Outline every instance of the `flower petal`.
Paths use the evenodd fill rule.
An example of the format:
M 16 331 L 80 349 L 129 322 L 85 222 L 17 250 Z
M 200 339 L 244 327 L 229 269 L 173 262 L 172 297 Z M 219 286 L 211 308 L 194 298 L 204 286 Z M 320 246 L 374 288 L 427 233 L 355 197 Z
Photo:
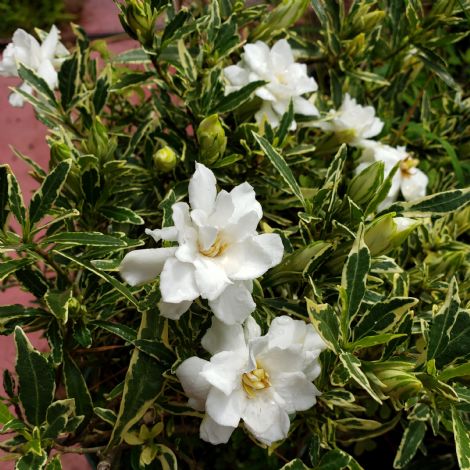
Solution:
M 17 61 L 30 68 L 36 71 L 39 66 L 41 54 L 40 49 L 40 45 L 36 39 L 25 31 L 21 29 L 17 29 L 14 33 L 12 38 L 12 42 L 14 45 L 14 53 L 16 61 Z
M 58 75 L 52 64 L 50 60 L 43 60 L 39 66 L 37 73 L 40 77 L 44 79 L 51 89 L 55 89 L 58 85 Z
M 145 233 L 153 238 L 157 244 L 160 240 L 171 241 L 178 241 L 178 230 L 173 226 L 171 227 L 164 227 L 161 229 L 156 229 L 152 230 L 147 228 L 145 229 Z
M 175 258 L 169 258 L 165 264 L 160 277 L 160 288 L 163 302 L 178 303 L 185 301 L 191 301 L 197 298 L 200 294 L 196 284 L 195 277 L 194 266 L 189 263 L 185 263 L 181 262 Z
M 245 392 L 240 388 L 227 395 L 221 391 L 214 387 L 210 389 L 206 402 L 206 412 L 217 424 L 224 426 L 237 427 L 239 423 L 241 415 L 248 401 Z
M 235 244 L 229 247 L 220 258 L 230 279 L 235 280 L 252 280 L 262 275 L 270 268 L 278 264 L 282 259 L 284 248 L 279 234 L 262 234 L 247 239 L 240 243 Z
M 401 191 L 406 201 L 412 201 L 420 198 L 426 196 L 426 188 L 429 180 L 426 174 L 417 168 L 413 168 L 411 174 L 407 176 L 402 177 L 401 182 Z
M 316 396 L 320 395 L 317 389 L 312 382 L 309 381 L 302 372 L 287 372 L 271 378 L 271 383 L 277 394 L 279 394 L 283 400 L 283 407 L 287 413 L 292 413 L 296 411 L 303 411 L 312 407 L 316 402 Z
M 261 126 L 264 121 L 268 121 L 272 128 L 277 128 L 280 123 L 280 118 L 274 110 L 270 102 L 264 101 L 259 111 L 255 114 L 255 118 L 258 125 Z
M 241 385 L 241 379 L 247 360 L 248 351 L 245 347 L 245 350 L 239 349 L 235 351 L 222 351 L 214 355 L 209 362 L 204 368 L 201 373 L 204 378 L 216 389 L 221 391 L 224 395 L 228 396 Z M 211 415 L 219 424 L 230 425 L 237 425 L 228 423 L 221 422 Z
M 175 248 L 157 248 L 155 249 L 141 249 L 132 251 L 126 254 L 121 263 L 119 269 L 121 277 L 129 284 L 132 286 L 148 282 L 156 278 L 161 272 L 165 263 L 169 257 L 173 256 L 175 252 Z
M 245 408 L 242 415 L 242 418 L 248 430 L 260 441 L 270 446 L 272 443 L 286 438 L 289 430 L 290 424 L 288 414 L 272 400 L 270 393 L 262 392 L 258 392 L 254 398 L 247 401 Z
M 172 303 L 160 301 L 158 304 L 159 311 L 161 316 L 174 320 L 178 320 L 190 307 L 193 301 L 183 301 L 179 303 Z
M 54 57 L 59 40 L 59 31 L 55 25 L 52 25 L 50 31 L 44 40 L 41 45 L 41 58 L 44 60 L 50 60 Z
M 286 69 L 290 65 L 294 63 L 294 59 L 292 50 L 290 45 L 287 40 L 281 39 L 276 42 L 272 47 L 270 52 L 271 58 L 272 63 L 275 70 L 281 70 Z
M 198 290 L 202 298 L 207 299 L 211 301 L 217 298 L 231 282 L 222 266 L 215 260 L 218 258 L 212 258 L 204 256 L 200 256 L 194 261 L 195 271 L 195 278 Z
M 266 78 L 270 73 L 270 50 L 266 43 L 261 41 L 257 41 L 253 44 L 246 44 L 244 47 L 243 61 L 247 64 L 250 69 L 260 76 L 261 79 Z
M 258 220 L 261 220 L 263 214 L 261 205 L 256 199 L 256 195 L 252 186 L 249 183 L 245 182 L 230 190 L 230 195 L 234 208 L 233 212 L 230 219 L 230 223 L 235 223 L 241 219 L 245 215 L 254 211 L 258 216 Z
M 237 282 L 226 287 L 218 297 L 210 301 L 209 300 L 209 305 L 215 316 L 228 325 L 232 325 L 237 323 L 241 323 L 256 309 L 256 304 L 253 300 L 251 293 L 246 287 L 244 282 Z
M 194 356 L 182 362 L 175 372 L 185 392 L 189 399 L 188 405 L 199 411 L 204 411 L 205 407 L 205 402 L 210 389 L 210 385 L 204 377 L 200 375 L 200 373 L 208 362 L 207 361 Z
M 242 326 L 238 324 L 228 325 L 214 317 L 213 316 L 211 327 L 206 332 L 201 341 L 203 348 L 207 350 L 211 355 L 215 355 L 220 352 L 225 351 L 229 351 L 246 350 L 247 347 Z
M 209 214 L 213 211 L 216 197 L 216 180 L 212 171 L 202 164 L 196 162 L 196 170 L 190 180 L 188 190 L 191 209 L 200 209 L 208 214 Z
M 294 108 L 294 112 L 298 114 L 300 114 L 308 116 L 319 116 L 319 112 L 317 108 L 308 100 L 304 98 L 300 97 L 296 97 L 293 101 Z
M 210 416 L 206 414 L 203 419 L 200 426 L 200 437 L 201 439 L 214 445 L 223 444 L 227 443 L 236 427 L 232 426 L 224 426 L 220 425 L 213 420 Z
M 233 86 L 237 87 L 241 87 L 249 83 L 249 72 L 243 68 L 237 65 L 232 65 L 227 67 L 223 69 L 224 76 L 230 83 Z

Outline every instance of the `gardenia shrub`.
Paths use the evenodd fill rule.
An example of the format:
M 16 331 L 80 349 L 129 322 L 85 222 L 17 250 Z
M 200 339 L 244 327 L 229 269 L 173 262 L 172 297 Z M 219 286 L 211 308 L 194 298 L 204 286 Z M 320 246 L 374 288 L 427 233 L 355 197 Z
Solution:
M 470 469 L 470 363 L 469 189 L 470 103 L 464 81 L 470 58 L 461 44 L 468 34 L 469 2 L 465 0 L 407 1 L 402 0 L 246 2 L 241 1 L 181 2 L 127 0 L 118 4 L 124 30 L 141 45 L 118 55 L 111 54 L 103 41 L 90 42 L 81 28 L 75 25 L 76 44 L 65 50 L 56 29 L 37 32 L 38 39 L 18 30 L 0 60 L 0 74 L 22 79 L 10 98 L 13 105 L 33 106 L 38 119 L 49 128 L 50 161 L 48 170 L 16 150 L 40 185 L 26 207 L 17 179 L 7 164 L 0 166 L 1 289 L 19 286 L 36 296 L 33 305 L 0 305 L 1 334 L 14 336 L 17 352 L 15 370 L 2 373 L 5 393 L 0 402 L 0 419 L 6 438 L 0 445 L 21 469 L 60 469 L 62 453 L 83 453 L 97 469 L 368 469 L 383 468 Z M 34 349 L 25 333 L 41 331 L 50 347 L 45 354 Z

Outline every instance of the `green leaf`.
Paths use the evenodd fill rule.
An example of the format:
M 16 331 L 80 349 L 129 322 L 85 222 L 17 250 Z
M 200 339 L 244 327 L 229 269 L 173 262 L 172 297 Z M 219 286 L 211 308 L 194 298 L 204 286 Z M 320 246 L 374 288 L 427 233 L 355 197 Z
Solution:
M 117 290 L 129 301 L 136 307 L 138 307 L 138 303 L 134 297 L 131 291 L 123 284 L 105 272 L 101 271 L 86 261 L 77 258 L 69 254 L 63 252 L 59 252 L 54 250 L 53 252 L 70 260 L 74 262 L 80 266 L 90 271 L 108 282 Z
M 118 336 L 123 339 L 127 342 L 132 343 L 136 340 L 137 336 L 136 331 L 132 328 L 123 324 L 106 321 L 96 320 L 98 321 L 94 321 L 89 325 L 99 327 L 109 332 Z
M 425 66 L 433 72 L 450 87 L 457 90 L 460 88 L 448 71 L 448 67 L 446 63 L 436 54 L 432 51 L 421 46 L 415 43 L 415 45 L 420 51 L 417 55 L 421 60 Z
M 18 182 L 14 174 L 9 170 L 7 175 L 8 185 L 8 197 L 10 210 L 14 215 L 20 224 L 24 227 L 26 218 L 26 211 L 21 190 L 18 184 Z
M 19 382 L 19 398 L 24 409 L 25 415 L 28 421 L 33 425 L 39 426 L 45 420 L 47 408 L 53 400 L 55 388 L 55 380 L 54 371 L 50 364 L 45 357 L 33 348 L 27 337 L 21 328 L 17 326 L 14 333 L 17 352 L 17 357 L 15 369 Z
M 339 449 L 333 449 L 324 454 L 316 470 L 339 470 L 347 468 L 351 470 L 364 470 L 357 462 L 354 458 L 345 452 Z
M 122 247 L 126 246 L 125 241 L 119 238 L 110 235 L 106 235 L 99 232 L 61 232 L 42 239 L 41 244 L 59 243 L 61 244 L 74 246 L 79 245 L 111 247 Z
M 111 91 L 114 92 L 126 89 L 126 88 L 134 86 L 141 86 L 147 81 L 156 75 L 152 72 L 132 72 L 125 75 L 121 78 L 115 83 L 111 87 Z
M 54 439 L 64 432 L 68 419 L 75 411 L 75 403 L 74 399 L 66 399 L 57 401 L 51 404 L 47 410 L 46 420 L 47 424 L 44 431 L 40 437 L 44 439 Z
M 446 215 L 451 212 L 455 211 L 464 207 L 470 202 L 470 187 L 463 189 L 456 189 L 434 194 L 409 202 L 398 202 L 386 209 L 386 212 L 393 212 L 406 217 L 429 217 L 432 215 Z
M 470 363 L 466 363 L 460 365 L 448 367 L 443 370 L 438 376 L 438 379 L 441 381 L 446 382 L 451 379 L 457 377 L 470 376 Z
M 40 456 L 33 452 L 30 452 L 23 456 L 17 461 L 15 466 L 15 470 L 42 470 L 47 461 L 47 455 L 45 451 L 41 450 Z
M 78 366 L 68 354 L 64 354 L 63 373 L 65 389 L 69 399 L 74 399 L 75 401 L 76 414 L 85 417 L 84 425 L 93 414 L 93 403 L 84 378 Z
M 68 110 L 72 105 L 72 101 L 77 90 L 78 68 L 78 58 L 76 54 L 63 62 L 58 73 L 59 88 L 61 95 L 61 103 L 64 110 Z
M 50 321 L 50 322 L 45 335 L 48 341 L 51 351 L 50 357 L 53 363 L 56 367 L 61 365 L 63 361 L 63 345 L 64 341 L 63 336 L 58 322 L 54 319 Z
M 426 428 L 426 424 L 422 421 L 411 421 L 405 430 L 396 455 L 394 460 L 393 467 L 399 469 L 404 467 L 412 460 L 424 438 Z
M 114 426 L 116 422 L 117 416 L 115 412 L 109 409 L 98 407 L 94 407 L 94 412 L 100 419 L 114 427 Z
M 360 320 L 354 328 L 353 332 L 355 340 L 368 336 L 389 331 L 393 326 L 397 324 L 406 312 L 418 303 L 418 300 L 410 297 L 396 297 L 380 302 L 376 303 Z
M 134 345 L 140 350 L 145 353 L 149 355 L 158 361 L 163 365 L 168 368 L 174 363 L 177 359 L 176 355 L 170 350 L 162 344 L 158 342 L 154 339 L 138 339 L 134 341 Z
M 439 366 L 446 363 L 445 357 L 454 358 L 451 356 L 443 354 L 456 340 L 462 343 L 463 349 L 468 347 L 468 342 L 465 336 L 465 332 L 469 329 L 470 326 L 468 313 L 459 311 L 460 302 L 457 282 L 454 277 L 450 283 L 448 292 L 444 303 L 433 319 L 429 332 L 429 339 L 427 351 L 427 361 L 436 357 L 436 364 Z M 462 321 L 456 322 L 460 316 Z
M 212 108 L 208 114 L 221 113 L 225 113 L 233 111 L 241 106 L 251 99 L 252 95 L 256 89 L 264 85 L 269 82 L 260 80 L 252 82 L 238 90 L 230 93 L 223 98 Z
M 119 206 L 103 206 L 100 210 L 103 215 L 110 220 L 121 223 L 127 223 L 131 224 L 140 225 L 144 224 L 144 220 L 140 216 L 130 209 L 125 207 Z
M 31 200 L 29 211 L 30 222 L 31 226 L 45 216 L 51 208 L 58 197 L 67 177 L 72 165 L 72 160 L 64 160 L 57 165 L 46 178 L 39 189 L 34 194 Z
M 349 324 L 359 310 L 366 291 L 366 282 L 371 260 L 370 252 L 364 241 L 364 226 L 361 224 L 354 242 L 343 269 L 342 276 L 341 287 L 345 294 L 344 298 L 345 302 L 342 307 L 341 328 L 344 337 L 347 338 Z
M 15 419 L 15 417 L 9 410 L 7 406 L 2 402 L 4 401 L 0 401 L 0 424 L 4 424 L 14 419 Z
M 71 290 L 64 291 L 52 290 L 48 290 L 44 297 L 44 299 L 48 307 L 51 312 L 57 319 L 60 323 L 65 325 L 68 320 L 68 314 L 69 302 L 71 298 Z
M 299 186 L 290 168 L 284 159 L 281 154 L 279 154 L 265 138 L 253 132 L 253 135 L 264 153 L 269 159 L 291 190 L 294 195 L 298 198 L 305 208 L 305 200 L 302 194 Z
M 191 15 L 186 8 L 182 8 L 166 26 L 163 32 L 161 40 L 161 49 L 165 48 L 169 43 L 179 36 L 179 32 L 182 27 L 186 21 Z
M 8 205 L 8 188 L 9 190 L 8 179 L 9 167 L 6 165 L 0 165 L 0 230 L 3 230 L 8 216 L 9 210 L 7 207 Z
M 390 334 L 384 333 L 386 334 L 381 334 L 368 336 L 353 342 L 348 345 L 348 349 L 355 350 L 366 348 L 378 345 L 387 343 L 392 340 L 403 337 L 408 336 L 405 334 L 396 334 L 388 333 Z
M 382 184 L 384 179 L 384 162 L 380 161 L 377 161 L 368 166 L 352 179 L 348 186 L 347 193 L 355 203 L 361 206 L 367 205 L 376 194 L 377 191 Z
M 375 393 L 370 384 L 369 381 L 364 373 L 361 369 L 361 361 L 350 353 L 342 352 L 339 357 L 341 362 L 344 366 L 348 372 L 350 377 L 361 387 L 368 392 L 371 397 L 381 405 L 382 402 L 378 395 Z
M 294 115 L 293 102 L 294 101 L 290 100 L 288 110 L 284 114 L 282 118 L 276 135 L 279 143 L 282 144 L 288 134 L 289 129 L 294 119 Z
M 317 304 L 306 297 L 307 308 L 310 320 L 320 335 L 327 345 L 329 349 L 338 352 L 340 348 L 339 345 L 339 340 L 341 339 L 339 322 L 338 317 L 332 307 L 327 304 Z
M 463 470 L 470 470 L 470 438 L 468 426 L 465 425 L 460 414 L 456 408 L 452 405 L 452 417 L 454 440 L 455 438 L 456 451 L 460 469 Z
M 124 52 L 112 58 L 112 63 L 149 63 L 150 61 L 148 54 L 141 48 L 135 48 L 137 49 L 132 49 Z
M 153 403 L 161 391 L 164 383 L 162 374 L 165 369 L 158 361 L 136 348 L 132 355 L 126 376 L 122 399 L 116 423 L 112 435 L 108 444 L 108 449 L 122 441 L 124 435 L 134 424 L 138 422 Z M 138 335 L 138 339 L 153 340 L 160 335 L 158 326 L 159 318 L 155 313 L 147 311 L 143 313 Z
M 35 261 L 31 258 L 20 258 L 18 259 L 12 259 L 7 261 L 3 261 L 0 265 L 0 281 L 4 280 L 8 276 L 14 273 L 22 268 L 31 264 Z
M 47 98 L 48 102 L 55 107 L 57 103 L 53 90 L 49 86 L 45 80 L 40 77 L 32 70 L 19 63 L 18 66 L 18 74 L 20 78 L 29 84 L 41 95 Z
M 60 459 L 60 455 L 56 455 L 51 461 L 46 465 L 45 470 L 62 470 L 61 460 Z
M 109 93 L 109 84 L 106 78 L 102 77 L 97 80 L 96 85 L 95 91 L 93 95 L 93 105 L 96 116 L 100 113 L 106 103 Z
M 308 468 L 300 459 L 297 458 L 287 463 L 283 466 L 282 466 L 280 470 L 309 470 L 309 466 Z

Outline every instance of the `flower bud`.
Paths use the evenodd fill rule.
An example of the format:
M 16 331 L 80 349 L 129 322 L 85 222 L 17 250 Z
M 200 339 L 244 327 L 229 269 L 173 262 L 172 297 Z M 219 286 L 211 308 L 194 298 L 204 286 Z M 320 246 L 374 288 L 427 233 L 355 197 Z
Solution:
M 153 157 L 154 163 L 157 169 L 162 172 L 168 172 L 172 171 L 175 167 L 177 162 L 177 156 L 173 149 L 168 146 L 164 146 L 164 147 L 160 149 L 155 153 Z
M 348 189 L 348 194 L 355 203 L 359 205 L 367 205 L 375 195 L 378 187 L 383 181 L 384 177 L 384 163 L 381 161 L 377 161 L 367 167 L 353 178 Z
M 144 0 L 127 0 L 127 3 L 125 11 L 125 20 L 130 31 L 133 38 L 137 39 L 147 46 L 151 46 L 154 37 L 155 25 L 157 14 L 153 9 L 148 1 Z
M 409 398 L 417 394 L 423 387 L 422 382 L 417 378 L 413 372 L 414 365 L 403 361 L 389 361 L 378 364 L 374 364 L 372 367 L 372 371 L 380 381 L 383 392 L 389 396 L 397 399 L 401 401 L 405 401 Z
M 282 0 L 279 5 L 272 10 L 264 21 L 258 25 L 252 33 L 252 39 L 264 39 L 274 32 L 287 29 L 300 19 L 308 6 L 310 2 L 307 0 Z
M 373 222 L 367 228 L 364 236 L 364 240 L 368 247 L 372 256 L 377 256 L 385 254 L 402 244 L 408 236 L 420 223 L 414 219 L 403 217 L 394 217 L 392 212 L 380 217 Z
M 200 161 L 205 164 L 214 164 L 224 153 L 226 148 L 227 140 L 224 130 L 217 114 L 213 114 L 202 121 L 197 130 L 197 135 L 200 151 Z
M 381 22 L 385 15 L 385 11 L 380 10 L 376 10 L 362 15 L 359 19 L 359 29 L 362 31 L 367 32 L 371 31 Z

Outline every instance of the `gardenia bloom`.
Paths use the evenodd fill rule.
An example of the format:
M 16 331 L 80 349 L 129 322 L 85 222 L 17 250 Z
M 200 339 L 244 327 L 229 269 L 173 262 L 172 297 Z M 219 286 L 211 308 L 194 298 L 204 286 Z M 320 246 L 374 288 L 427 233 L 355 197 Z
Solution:
M 345 142 L 353 146 L 362 146 L 367 143 L 369 139 L 379 134 L 382 130 L 384 124 L 379 118 L 375 116 L 375 109 L 371 106 L 363 106 L 357 103 L 356 100 L 346 93 L 341 106 L 338 110 L 330 110 L 326 117 L 326 121 L 316 122 L 313 125 L 327 131 L 335 133 L 342 142 Z
M 290 427 L 289 414 L 311 408 L 316 402 L 316 397 L 321 394 L 312 382 L 320 374 L 319 354 L 325 348 L 325 344 L 313 327 L 300 320 L 294 320 L 287 316 L 281 316 L 273 320 L 267 334 L 263 337 L 259 327 L 251 316 L 247 320 L 243 329 L 241 325 L 226 325 L 214 318 L 211 326 L 202 340 L 203 347 L 212 355 L 210 362 L 194 356 L 186 360 L 177 368 L 176 373 L 189 400 L 188 405 L 197 410 L 206 412 L 200 428 L 200 438 L 213 444 L 226 443 L 241 420 L 250 433 L 263 443 L 269 445 L 276 441 L 286 438 Z
M 312 103 L 300 95 L 316 91 L 318 87 L 314 79 L 307 76 L 307 68 L 305 64 L 295 63 L 292 50 L 288 42 L 283 39 L 276 42 L 271 49 L 267 44 L 261 41 L 245 45 L 241 61 L 236 65 L 229 66 L 224 69 L 224 74 L 230 84 L 226 89 L 227 94 L 255 81 L 262 80 L 269 82 L 265 85 L 256 89 L 255 94 L 263 100 L 262 108 L 255 115 L 257 123 L 261 124 L 265 118 L 273 128 L 279 126 L 281 117 L 288 109 L 291 99 L 293 103 L 294 113 L 310 116 L 315 116 L 319 115 L 318 111 Z M 290 130 L 294 130 L 296 126 L 295 121 Z
M 51 89 L 58 87 L 58 76 L 57 71 L 64 59 L 69 53 L 60 41 L 60 34 L 57 28 L 53 25 L 50 31 L 44 39 L 41 44 L 32 36 L 21 29 L 17 29 L 13 35 L 12 41 L 6 48 L 3 54 L 3 58 L 0 62 L 0 76 L 18 76 L 18 62 L 31 69 L 40 77 L 44 79 Z M 24 104 L 24 98 L 18 93 L 12 93 L 9 98 L 9 101 L 12 106 L 19 107 Z M 32 92 L 31 86 L 24 82 L 19 88 L 28 93 Z
M 361 162 L 357 168 L 356 173 L 360 172 L 372 163 L 378 161 L 383 161 L 385 168 L 385 176 L 387 176 L 395 165 L 400 161 L 400 165 L 392 180 L 392 185 L 387 196 L 378 207 L 379 212 L 380 211 L 390 206 L 397 198 L 400 192 L 406 201 L 411 201 L 425 196 L 428 182 L 428 178 L 426 174 L 416 167 L 419 162 L 408 154 L 404 146 L 395 148 L 377 142 L 373 142 L 366 146 L 363 151 L 361 158 Z
M 190 206 L 183 202 L 175 203 L 172 208 L 174 226 L 155 230 L 146 230 L 157 242 L 161 240 L 177 242 L 178 246 L 163 248 L 136 250 L 127 254 L 120 265 L 121 276 L 132 286 L 150 281 L 160 274 L 160 287 L 162 300 L 159 304 L 161 315 L 177 320 L 199 296 L 209 301 L 209 306 L 219 319 L 229 324 L 243 322 L 256 306 L 251 296 L 252 281 L 280 262 L 283 255 L 283 245 L 279 234 L 257 234 L 256 228 L 262 217 L 262 210 L 251 185 L 245 182 L 237 186 L 229 193 L 223 190 L 217 194 L 215 177 L 211 170 L 196 162 L 196 171 L 190 180 L 188 189 Z

